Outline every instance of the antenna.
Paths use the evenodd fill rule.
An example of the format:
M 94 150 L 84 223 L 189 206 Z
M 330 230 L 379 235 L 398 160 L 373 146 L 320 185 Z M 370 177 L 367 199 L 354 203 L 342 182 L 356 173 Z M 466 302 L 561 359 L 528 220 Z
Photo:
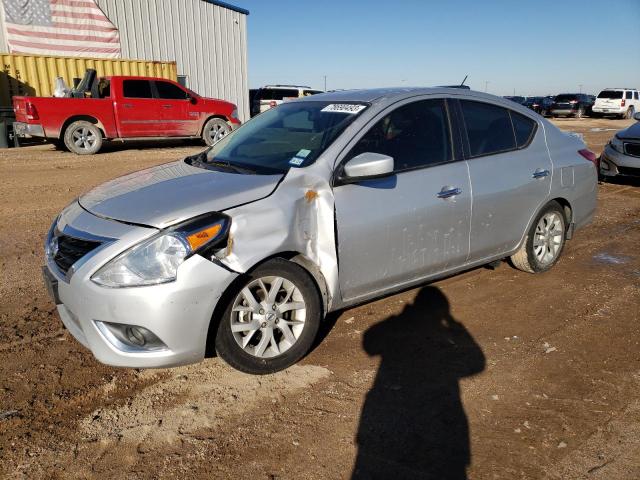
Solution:
M 465 83 L 468 77 L 468 75 L 466 75 L 460 85 L 461 86 L 463 86 Z

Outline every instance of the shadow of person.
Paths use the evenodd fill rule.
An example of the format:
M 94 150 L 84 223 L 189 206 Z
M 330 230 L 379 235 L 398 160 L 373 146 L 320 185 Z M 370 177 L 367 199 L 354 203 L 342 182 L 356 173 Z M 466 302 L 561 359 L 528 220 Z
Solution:
M 464 327 L 451 316 L 447 298 L 437 287 L 427 286 L 419 292 L 413 304 L 407 305 L 401 313 L 371 327 L 364 334 L 363 347 L 369 355 L 381 355 L 381 362 L 373 387 L 368 393 L 362 410 L 357 438 L 358 451 L 352 479 L 467 479 L 466 471 L 471 459 L 468 424 L 460 396 L 459 379 L 484 371 L 485 358 L 481 349 Z

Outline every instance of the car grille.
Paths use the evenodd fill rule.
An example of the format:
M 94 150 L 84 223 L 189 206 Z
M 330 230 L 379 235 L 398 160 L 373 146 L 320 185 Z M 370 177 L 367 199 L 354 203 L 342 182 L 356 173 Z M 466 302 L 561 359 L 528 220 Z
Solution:
M 625 153 L 632 156 L 639 157 L 640 157 L 640 144 L 632 143 L 625 143 L 624 146 Z
M 640 168 L 625 167 L 619 166 L 617 168 L 619 173 L 623 175 L 636 176 L 640 176 Z
M 94 249 L 101 245 L 101 242 L 85 240 L 62 234 L 57 237 L 58 248 L 53 258 L 54 262 L 65 275 L 72 265 Z

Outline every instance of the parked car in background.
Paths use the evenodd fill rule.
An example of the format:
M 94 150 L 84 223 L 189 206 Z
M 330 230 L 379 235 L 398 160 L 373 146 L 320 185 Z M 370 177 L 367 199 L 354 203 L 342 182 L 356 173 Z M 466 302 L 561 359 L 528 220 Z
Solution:
M 636 112 L 640 112 L 640 101 L 638 89 L 622 88 L 607 88 L 600 92 L 597 97 L 593 106 L 593 112 L 602 115 L 613 115 L 628 119 L 632 118 Z
M 566 135 L 548 121 L 519 105 L 488 94 L 453 88 L 402 88 L 346 91 L 289 101 L 256 117 L 202 153 L 105 183 L 68 205 L 53 223 L 45 241 L 45 280 L 68 330 L 104 364 L 133 367 L 165 367 L 197 362 L 212 350 L 237 369 L 257 375 L 281 370 L 298 361 L 311 348 L 323 317 L 328 313 L 507 257 L 517 268 L 532 273 L 548 271 L 558 261 L 566 240 L 591 221 L 596 207 L 596 158 L 579 139 Z
M 287 100 L 295 99 L 325 92 L 313 89 L 307 86 L 287 85 L 269 85 L 255 90 L 250 94 L 251 102 L 251 116 L 254 116 L 278 105 Z
M 568 93 L 570 94 L 561 94 L 556 96 L 553 103 L 550 108 L 550 115 L 554 117 L 563 116 L 570 116 L 580 118 L 591 114 L 592 107 L 594 103 L 594 97 L 590 95 L 578 93 L 576 94 Z
M 539 114 L 543 116 L 548 116 L 555 97 L 549 96 L 544 97 L 527 97 L 527 98 L 523 105 Z
M 640 111 L 633 116 L 638 121 L 633 125 L 616 133 L 609 143 L 606 146 L 600 158 L 600 174 L 602 178 L 609 178 L 617 176 L 627 176 L 640 177 Z
M 520 96 L 504 96 L 505 99 L 512 101 L 521 105 L 523 105 L 526 101 L 526 97 Z
M 66 148 L 77 154 L 94 154 L 100 150 L 104 141 L 165 137 L 180 138 L 202 138 L 209 146 L 240 125 L 236 106 L 230 102 L 202 97 L 172 81 L 164 78 L 113 76 L 98 79 L 82 93 L 81 98 L 33 97 L 17 96 L 13 98 L 15 116 L 14 131 L 19 136 L 42 137 L 62 148 Z

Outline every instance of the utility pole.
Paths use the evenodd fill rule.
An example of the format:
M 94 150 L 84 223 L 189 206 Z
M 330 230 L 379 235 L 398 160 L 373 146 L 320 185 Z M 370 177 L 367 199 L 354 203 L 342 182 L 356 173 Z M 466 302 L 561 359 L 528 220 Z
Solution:
M 327 77 L 328 76 L 324 75 L 324 90 L 326 93 L 327 89 Z
M 490 83 L 489 81 L 485 81 L 485 87 L 484 92 L 487 93 L 488 89 L 488 84 Z
M 514 86 L 513 91 L 513 95 L 515 98 L 515 94 L 516 90 Z
M 582 93 L 582 90 L 583 84 L 579 84 L 579 93 Z

